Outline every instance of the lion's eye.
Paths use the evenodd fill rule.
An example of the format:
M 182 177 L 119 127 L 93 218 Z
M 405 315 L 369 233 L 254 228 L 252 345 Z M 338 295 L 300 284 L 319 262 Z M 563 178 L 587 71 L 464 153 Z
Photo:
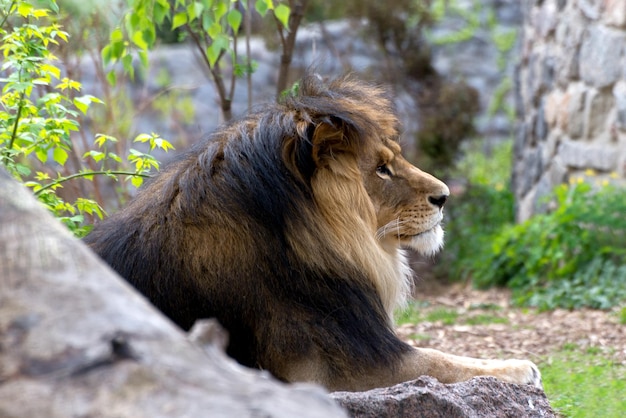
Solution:
M 386 164 L 381 164 L 383 165 L 379 165 L 376 169 L 376 173 L 382 178 L 388 178 L 392 177 L 393 174 Z

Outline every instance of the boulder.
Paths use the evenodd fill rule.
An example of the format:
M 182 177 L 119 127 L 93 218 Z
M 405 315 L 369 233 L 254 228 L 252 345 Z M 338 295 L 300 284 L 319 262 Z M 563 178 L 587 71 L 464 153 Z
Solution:
M 219 345 L 224 341 L 210 326 L 194 337 L 204 345 L 204 350 L 188 340 L 187 335 L 162 315 L 110 269 L 36 202 L 31 193 L 0 169 L 0 418 L 130 417 L 134 418 L 185 417 L 345 417 L 344 411 L 330 399 L 322 388 L 311 385 L 286 385 L 261 372 L 243 368 L 227 357 Z M 220 344 L 206 344 L 212 338 Z
M 481 417 L 490 418 L 525 418 L 556 417 L 543 391 L 531 385 L 518 385 L 505 383 L 491 377 L 478 377 L 465 382 L 453 384 L 443 384 L 431 377 L 423 376 L 416 380 L 399 384 L 393 387 L 376 389 L 365 392 L 335 392 L 330 395 L 351 414 L 354 418 L 475 418 Z

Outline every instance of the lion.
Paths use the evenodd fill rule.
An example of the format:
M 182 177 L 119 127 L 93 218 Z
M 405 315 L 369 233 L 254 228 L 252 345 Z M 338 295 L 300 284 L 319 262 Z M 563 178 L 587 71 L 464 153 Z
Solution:
M 489 375 L 511 383 L 542 385 L 539 369 L 527 360 L 482 360 L 443 353 L 434 349 L 414 348 L 399 339 L 394 330 L 393 313 L 404 305 L 412 290 L 412 273 L 407 260 L 407 248 L 431 256 L 443 246 L 442 217 L 449 190 L 443 182 L 410 164 L 401 155 L 399 122 L 385 89 L 346 75 L 327 82 L 313 74 L 304 75 L 296 92 L 228 124 L 177 157 L 143 187 L 125 208 L 96 225 L 84 241 L 100 256 L 174 322 L 187 331 L 197 319 L 215 317 L 230 334 L 227 353 L 244 366 L 266 370 L 284 382 L 317 382 L 331 391 L 360 391 L 387 386 L 429 375 L 445 383 L 464 381 L 475 376 Z

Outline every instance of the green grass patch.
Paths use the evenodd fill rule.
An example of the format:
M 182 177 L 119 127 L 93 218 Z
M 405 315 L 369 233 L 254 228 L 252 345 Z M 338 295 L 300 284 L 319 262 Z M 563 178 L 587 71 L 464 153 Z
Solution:
M 463 321 L 468 325 L 478 325 L 499 324 L 507 324 L 509 323 L 508 319 L 499 316 L 487 314 L 479 314 L 467 318 Z
M 429 305 L 427 302 L 411 301 L 406 308 L 401 311 L 396 312 L 396 321 L 395 321 L 397 325 L 412 324 L 416 324 L 424 321 L 424 317 L 421 309 Z
M 619 323 L 622 325 L 626 325 L 626 306 L 621 308 L 618 314 L 619 316 Z
M 459 316 L 458 312 L 452 309 L 438 308 L 426 314 L 426 320 L 430 322 L 436 322 L 441 321 L 445 325 L 450 325 L 454 324 L 457 320 Z
M 624 416 L 626 409 L 626 366 L 617 365 L 603 355 L 600 350 L 588 349 L 583 352 L 579 348 L 569 345 L 539 365 L 542 372 L 544 388 L 552 406 L 559 415 L 567 418 L 600 417 L 608 418 Z
M 413 333 L 408 336 L 408 338 L 415 341 L 419 341 L 423 342 L 428 341 L 431 339 L 431 336 L 424 334 L 419 334 Z

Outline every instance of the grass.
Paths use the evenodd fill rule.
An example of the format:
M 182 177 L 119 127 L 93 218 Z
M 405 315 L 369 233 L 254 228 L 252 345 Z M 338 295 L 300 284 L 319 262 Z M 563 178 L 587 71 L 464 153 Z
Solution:
M 431 310 L 427 310 L 421 309 L 427 306 L 427 304 L 412 302 L 407 308 L 396 315 L 396 322 L 398 325 L 409 324 L 415 324 L 423 322 L 440 322 L 444 325 L 453 325 L 456 323 L 462 323 L 470 325 L 505 324 L 509 322 L 506 318 L 493 314 L 469 314 L 461 315 L 457 310 L 442 307 Z M 496 310 L 495 308 L 488 307 L 491 309 Z
M 626 306 L 621 308 L 618 315 L 619 315 L 619 321 L 621 325 L 626 325 Z
M 583 351 L 574 345 L 570 344 L 539 365 L 542 372 L 544 388 L 552 406 L 560 416 L 568 418 L 584 418 L 588 417 L 615 418 L 626 416 L 626 367 L 621 365 L 615 365 L 598 350 L 589 350 Z
M 509 323 L 508 319 L 499 316 L 486 314 L 479 314 L 477 315 L 468 317 L 464 322 L 469 325 L 477 325 L 498 324 L 505 324 Z
M 445 325 L 452 325 L 458 320 L 459 314 L 455 309 L 438 308 L 426 314 L 426 320 L 430 322 L 441 322 Z

